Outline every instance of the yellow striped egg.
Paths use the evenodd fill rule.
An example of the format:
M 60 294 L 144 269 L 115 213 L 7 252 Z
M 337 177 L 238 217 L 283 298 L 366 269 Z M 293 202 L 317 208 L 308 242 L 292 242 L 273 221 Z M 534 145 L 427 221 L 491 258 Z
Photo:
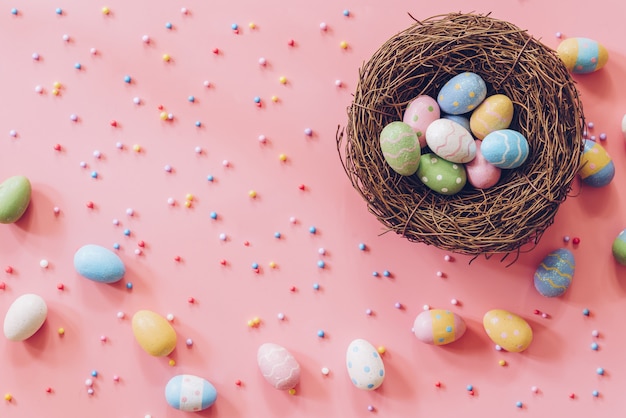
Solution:
M 502 94 L 496 94 L 485 99 L 474 111 L 470 118 L 470 128 L 472 132 L 477 139 L 483 139 L 485 136 L 494 131 L 508 128 L 513 118 L 513 103 L 508 97 Z
M 615 169 L 613 161 L 606 151 L 599 143 L 589 140 L 585 140 L 583 153 L 581 157 L 579 173 L 582 180 L 585 184 L 594 187 L 601 187 L 609 184 L 615 175 Z
M 608 60 L 608 52 L 606 48 L 598 42 L 591 39 L 578 37 L 580 38 L 570 38 L 561 42 L 557 49 L 557 54 L 563 62 L 568 70 L 577 74 L 584 74 L 596 71 L 602 68 Z

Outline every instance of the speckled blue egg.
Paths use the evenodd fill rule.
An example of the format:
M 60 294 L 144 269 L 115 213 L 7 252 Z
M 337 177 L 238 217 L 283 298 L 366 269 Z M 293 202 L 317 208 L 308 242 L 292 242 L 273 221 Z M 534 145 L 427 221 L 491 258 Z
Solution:
M 482 155 L 488 162 L 497 167 L 503 169 L 512 169 L 521 166 L 526 160 L 529 154 L 529 145 L 527 139 L 520 133 L 514 130 L 508 129 L 502 129 L 490 133 L 482 140 L 481 149 Z
M 573 253 L 569 249 L 562 248 L 551 252 L 545 257 L 536 270 L 534 276 L 534 284 L 537 291 L 542 295 L 546 297 L 556 297 L 565 293 L 571 284 L 575 269 L 575 261 Z
M 465 72 L 455 76 L 451 79 L 442 87 L 437 96 L 437 101 L 440 107 L 443 112 L 452 115 L 458 115 L 470 112 L 476 108 L 485 98 L 487 94 L 487 88 L 483 79 L 477 74 L 470 72 Z
M 103 283 L 113 283 L 122 279 L 125 273 L 125 268 L 124 264 L 117 254 L 108 249 L 98 245 L 88 244 L 77 250 L 74 256 L 74 266 L 77 272 L 82 276 L 93 281 Z
M 165 397 L 168 404 L 174 408 L 183 411 L 194 412 L 203 410 L 213 405 L 217 397 L 217 392 L 214 386 L 207 380 L 197 376 L 184 374 L 175 376 L 168 381 L 165 388 Z

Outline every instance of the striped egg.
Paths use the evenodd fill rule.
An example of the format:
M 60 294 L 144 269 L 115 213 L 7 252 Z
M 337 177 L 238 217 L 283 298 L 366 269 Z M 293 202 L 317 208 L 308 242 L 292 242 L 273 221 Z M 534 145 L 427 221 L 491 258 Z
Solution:
M 471 131 L 477 139 L 482 139 L 488 134 L 494 131 L 508 128 L 513 118 L 513 103 L 508 97 L 502 94 L 496 94 L 485 99 L 476 109 L 471 115 L 470 120 L 470 127 Z
M 537 291 L 542 295 L 546 297 L 555 297 L 564 294 L 570 286 L 575 270 L 575 259 L 573 254 L 569 249 L 562 248 L 551 252 L 545 257 L 537 268 L 534 274 L 534 285 Z
M 426 142 L 431 151 L 442 158 L 455 163 L 465 163 L 474 159 L 476 151 L 474 139 L 469 132 L 459 124 L 451 120 L 442 118 L 434 121 L 428 127 L 426 131 Z
M 483 79 L 477 74 L 470 72 L 465 72 L 455 76 L 451 79 L 442 87 L 437 96 L 437 101 L 442 111 L 448 114 L 455 115 L 463 114 L 472 111 L 485 99 L 487 92 L 487 88 Z
M 413 329 L 414 335 L 421 341 L 429 344 L 440 345 L 448 344 L 457 340 L 463 336 L 466 330 L 466 325 L 464 321 L 460 316 L 455 314 L 448 310 L 440 309 L 432 309 L 420 313 L 416 318 L 414 322 Z
M 529 154 L 529 147 L 528 142 L 522 134 L 516 131 L 508 129 L 502 129 L 488 134 L 482 141 L 481 150 L 483 156 L 488 162 L 499 168 L 506 169 L 512 169 L 521 166 L 526 160 Z
M 589 140 L 584 140 L 584 149 L 581 157 L 579 173 L 582 180 L 585 184 L 594 187 L 602 187 L 608 185 L 612 180 L 615 174 L 615 169 L 613 161 L 606 151 L 599 143 Z
M 608 52 L 606 48 L 596 41 L 586 38 L 577 37 L 579 38 L 570 38 L 562 41 L 557 48 L 557 54 L 563 62 L 568 70 L 577 74 L 584 74 L 596 71 L 602 68 L 608 60 Z
M 397 173 L 408 177 L 417 171 L 420 161 L 421 150 L 418 138 L 412 127 L 404 122 L 394 121 L 385 126 L 381 132 L 380 137 L 380 145 L 383 156 L 388 165 Z
M 426 130 L 429 125 L 440 117 L 440 109 L 435 99 L 426 95 L 420 95 L 410 102 L 405 111 L 402 121 L 411 126 L 419 139 L 420 147 L 426 147 Z
M 624 229 L 616 238 L 613 243 L 612 248 L 612 252 L 615 259 L 619 264 L 626 266 L 626 229 Z
M 203 378 L 193 375 L 186 374 L 184 375 L 178 375 L 171 378 L 166 385 L 165 390 L 165 397 L 168 404 L 172 407 L 181 411 L 194 412 L 201 411 L 209 407 L 215 403 L 217 396 L 217 392 L 214 386 L 210 382 Z

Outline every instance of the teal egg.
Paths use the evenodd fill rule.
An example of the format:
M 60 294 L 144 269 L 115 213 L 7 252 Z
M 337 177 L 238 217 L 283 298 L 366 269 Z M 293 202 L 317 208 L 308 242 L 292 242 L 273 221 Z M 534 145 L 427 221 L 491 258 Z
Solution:
M 614 257 L 619 264 L 626 266 L 626 229 L 621 231 L 614 241 L 612 247 L 612 252 Z
M 534 275 L 534 284 L 537 291 L 542 295 L 546 297 L 555 297 L 564 294 L 570 286 L 575 270 L 575 261 L 573 253 L 569 249 L 562 248 L 551 252 L 546 256 L 537 268 Z
M 485 136 L 482 141 L 481 150 L 482 154 L 487 161 L 498 168 L 505 169 L 512 169 L 520 166 L 527 160 L 529 153 L 529 145 L 527 139 L 520 133 L 514 130 L 508 129 L 500 129 L 492 132 Z

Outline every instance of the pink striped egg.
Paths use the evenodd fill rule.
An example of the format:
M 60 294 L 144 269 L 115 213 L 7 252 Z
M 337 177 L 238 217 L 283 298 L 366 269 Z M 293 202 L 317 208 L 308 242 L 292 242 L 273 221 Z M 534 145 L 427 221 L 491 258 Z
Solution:
M 257 352 L 257 360 L 258 366 L 265 380 L 276 389 L 283 390 L 288 390 L 293 388 L 299 383 L 300 377 L 300 366 L 296 359 L 290 354 L 288 350 L 281 346 L 273 343 L 265 343 L 260 346 Z
M 429 96 L 425 95 L 420 95 L 410 102 L 405 111 L 402 121 L 412 127 L 418 137 L 420 145 L 422 148 L 426 147 L 426 129 L 432 122 L 440 118 L 440 109 L 436 100 Z
M 428 127 L 426 133 L 427 144 L 431 151 L 440 157 L 448 161 L 456 163 L 465 163 L 474 159 L 476 152 L 476 146 L 473 138 L 469 131 L 459 124 L 451 120 L 442 118 L 431 123 Z
M 506 96 L 502 94 L 496 94 L 485 99 L 472 113 L 470 119 L 470 127 L 471 131 L 477 139 L 482 139 L 491 132 L 502 129 L 506 129 L 510 126 L 513 116 L 514 109 L 512 101 Z

